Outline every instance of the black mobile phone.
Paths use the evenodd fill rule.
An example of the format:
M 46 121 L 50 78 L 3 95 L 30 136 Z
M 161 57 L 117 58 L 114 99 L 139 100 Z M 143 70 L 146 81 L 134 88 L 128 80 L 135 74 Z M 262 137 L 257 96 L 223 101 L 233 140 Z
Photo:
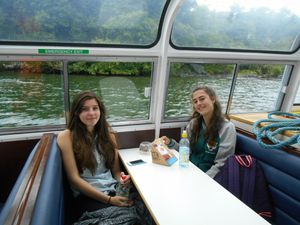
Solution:
M 136 160 L 130 161 L 127 163 L 129 166 L 139 165 L 140 164 L 146 163 L 144 160 L 140 159 Z

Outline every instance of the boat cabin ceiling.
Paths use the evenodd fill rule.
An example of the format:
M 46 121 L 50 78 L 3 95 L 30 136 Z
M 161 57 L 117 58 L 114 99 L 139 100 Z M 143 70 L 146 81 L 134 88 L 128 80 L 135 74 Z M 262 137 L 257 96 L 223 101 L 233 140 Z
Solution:
M 248 132 L 251 136 L 253 123 L 257 120 L 266 118 L 269 112 L 275 111 L 299 113 L 300 95 L 299 87 L 300 77 L 300 3 L 292 0 L 265 1 L 243 0 L 232 1 L 168 0 L 159 0 L 121 1 L 117 0 L 79 1 L 34 1 L 3 1 L 0 5 L 0 145 L 0 181 L 7 181 L 0 200 L 4 200 L 31 150 L 45 133 L 57 133 L 66 128 L 71 101 L 78 92 L 91 89 L 100 96 L 106 107 L 108 120 L 116 133 L 120 148 L 137 147 L 141 141 L 151 141 L 163 134 L 178 140 L 192 113 L 191 91 L 199 85 L 213 86 L 219 96 L 224 112 L 236 125 L 239 132 Z

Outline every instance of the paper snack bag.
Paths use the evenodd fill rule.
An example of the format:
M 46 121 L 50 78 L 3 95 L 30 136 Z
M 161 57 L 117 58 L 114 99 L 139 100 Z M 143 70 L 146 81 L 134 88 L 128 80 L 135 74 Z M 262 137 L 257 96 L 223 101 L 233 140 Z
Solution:
M 156 138 L 152 143 L 151 148 L 152 162 L 158 164 L 169 166 L 170 166 L 176 162 L 177 161 L 177 157 L 174 154 L 164 143 L 162 139 L 160 138 Z

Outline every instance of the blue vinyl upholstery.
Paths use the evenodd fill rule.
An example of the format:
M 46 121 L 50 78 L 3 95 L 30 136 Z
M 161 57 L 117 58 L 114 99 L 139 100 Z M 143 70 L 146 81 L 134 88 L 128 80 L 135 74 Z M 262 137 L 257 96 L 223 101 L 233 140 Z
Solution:
M 51 149 L 46 168 L 41 185 L 37 199 L 36 204 L 34 211 L 34 216 L 32 217 L 32 221 L 31 225 L 64 225 L 64 197 L 63 174 L 63 170 L 61 156 L 56 142 L 56 138 L 54 138 Z
M 258 144 L 256 140 L 248 137 L 244 135 L 238 134 L 236 148 L 237 153 L 249 154 L 256 158 L 260 163 L 264 171 L 270 190 L 274 207 L 274 224 L 279 225 L 300 225 L 300 157 L 288 153 L 279 149 L 265 149 Z M 56 138 L 54 138 L 51 144 L 51 150 L 46 165 L 45 171 L 37 197 L 36 204 L 34 208 L 31 225 L 60 225 L 65 224 L 65 198 L 63 172 L 62 162 L 60 152 L 56 143 Z M 0 224 L 4 224 L 5 219 L 13 203 L 14 197 L 18 191 L 30 162 L 36 150 L 36 146 L 28 158 L 0 214 Z
M 38 192 L 34 208 L 32 213 L 31 220 L 31 225 L 63 225 L 65 220 L 64 205 L 64 190 L 63 173 L 63 169 L 61 157 L 56 141 L 56 137 L 54 137 L 51 144 L 51 149 L 47 160 L 45 169 Z M 20 186 L 32 159 L 38 145 L 38 143 L 31 153 L 26 162 L 9 196 L 1 212 L 0 217 L 0 224 L 4 224 L 6 218 L 13 203 L 15 196 L 19 190 Z
M 274 213 L 273 218 L 276 225 L 300 225 L 300 157 L 288 153 L 279 149 L 266 149 L 260 146 L 256 140 L 240 134 L 237 137 L 236 152 L 239 153 L 249 154 L 258 159 L 262 167 L 268 183 L 274 207 Z

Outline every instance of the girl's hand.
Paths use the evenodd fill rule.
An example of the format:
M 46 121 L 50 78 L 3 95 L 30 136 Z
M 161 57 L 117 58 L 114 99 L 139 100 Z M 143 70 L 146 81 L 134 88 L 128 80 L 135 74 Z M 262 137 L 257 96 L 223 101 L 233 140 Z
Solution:
M 125 197 L 117 196 L 113 196 L 115 197 L 111 197 L 110 202 L 111 206 L 112 205 L 124 207 L 128 207 L 132 206 L 134 202 L 131 200 Z
M 170 139 L 168 137 L 164 136 L 161 137 L 161 138 L 167 146 L 168 145 L 170 144 Z
M 120 180 L 121 184 L 127 186 L 131 184 L 131 179 L 130 175 L 125 175 L 124 171 L 123 173 L 122 171 L 120 175 Z

